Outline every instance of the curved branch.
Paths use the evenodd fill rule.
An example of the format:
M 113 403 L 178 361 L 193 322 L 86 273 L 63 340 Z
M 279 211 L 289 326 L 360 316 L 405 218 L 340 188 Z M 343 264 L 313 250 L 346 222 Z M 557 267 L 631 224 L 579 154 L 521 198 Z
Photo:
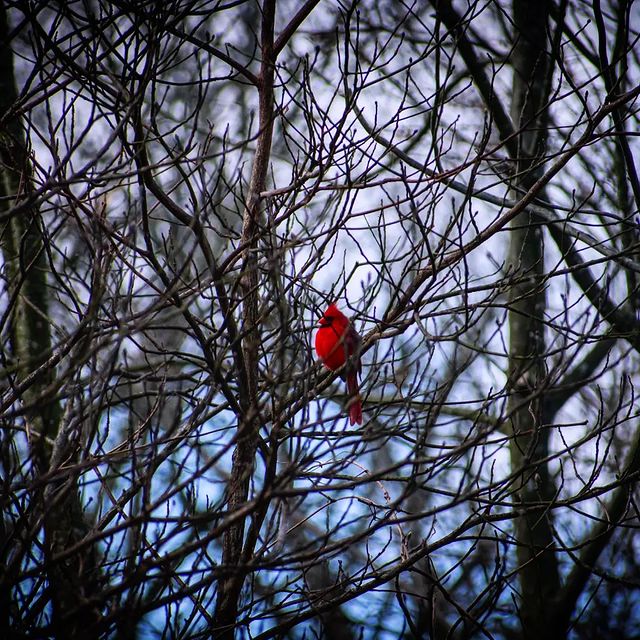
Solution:
M 608 502 L 604 511 L 606 515 L 588 535 L 589 542 L 584 546 L 556 600 L 551 605 L 551 613 L 554 624 L 558 628 L 567 628 L 578 600 L 593 572 L 593 567 L 626 513 L 632 489 L 638 482 L 637 476 L 640 471 L 640 428 L 636 428 L 636 432 L 625 467 L 620 479 L 621 483 L 615 491 L 612 499 Z

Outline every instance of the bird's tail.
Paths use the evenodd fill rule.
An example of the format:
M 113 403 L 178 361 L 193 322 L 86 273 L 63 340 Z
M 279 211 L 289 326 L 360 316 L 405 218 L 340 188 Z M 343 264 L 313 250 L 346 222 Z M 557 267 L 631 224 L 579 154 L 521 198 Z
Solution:
M 347 374 L 347 389 L 349 397 L 349 411 L 350 425 L 361 424 L 363 420 L 361 399 L 359 393 L 359 386 L 357 378 L 357 373 L 354 371 Z

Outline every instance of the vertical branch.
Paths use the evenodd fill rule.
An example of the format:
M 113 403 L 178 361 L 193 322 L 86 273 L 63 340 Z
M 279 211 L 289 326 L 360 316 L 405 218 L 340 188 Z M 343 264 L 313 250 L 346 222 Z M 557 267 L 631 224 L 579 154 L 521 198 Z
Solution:
M 33 196 L 33 177 L 26 136 L 19 118 L 12 113 L 17 99 L 13 57 L 9 39 L 9 28 L 5 6 L 0 1 L 0 118 L 2 122 L 0 137 L 0 211 L 5 220 L 0 228 L 0 243 L 9 285 L 9 297 L 12 308 L 9 318 L 10 352 L 8 366 L 18 384 L 30 377 L 32 381 L 20 396 L 27 409 L 27 424 L 30 449 L 38 471 L 44 475 L 61 461 L 72 457 L 61 424 L 61 406 L 57 399 L 50 397 L 48 389 L 55 379 L 55 368 L 45 363 L 52 350 L 47 279 L 48 267 L 45 250 L 46 239 L 39 209 L 35 202 L 28 203 Z M 53 604 L 52 625 L 59 637 L 89 637 L 100 615 L 87 601 L 95 592 L 94 584 L 88 576 L 95 577 L 93 548 L 88 547 L 60 562 L 55 557 L 78 543 L 86 532 L 75 478 L 48 484 L 40 495 L 44 517 L 46 570 Z M 26 205 L 18 215 L 11 213 L 16 203 Z
M 640 182 L 633 152 L 627 139 L 625 121 L 630 111 L 625 104 L 612 111 L 612 119 L 616 131 L 615 146 L 612 150 L 612 156 L 617 185 L 616 202 L 623 221 L 621 227 L 621 241 L 626 250 L 637 260 L 638 229 L 634 219 L 634 213 L 640 210 Z M 599 63 L 607 94 L 611 99 L 626 92 L 629 84 L 628 73 L 630 7 L 627 1 L 620 2 L 615 10 L 617 26 L 613 57 L 611 61 L 607 52 L 607 31 L 599 0 L 593 1 L 595 24 L 598 31 L 599 53 Z M 630 301 L 636 309 L 640 306 L 637 275 L 629 269 L 626 274 Z
M 245 396 L 239 399 L 243 414 L 239 418 L 236 448 L 234 452 L 228 492 L 228 512 L 232 513 L 237 510 L 247 501 L 251 476 L 254 466 L 259 430 L 258 401 L 258 361 L 260 334 L 258 324 L 259 293 L 258 284 L 258 247 L 260 234 L 261 204 L 260 193 L 265 190 L 272 141 L 274 108 L 273 101 L 275 0 L 264 0 L 262 8 L 261 37 L 261 68 L 259 76 L 259 131 L 243 218 L 241 241 L 244 251 L 241 287 L 243 296 L 243 351 L 247 384 Z M 251 553 L 251 549 L 243 551 L 243 541 L 245 526 L 245 518 L 240 518 L 229 527 L 223 538 L 222 563 L 229 573 L 227 577 L 220 580 L 214 621 L 221 632 L 220 638 L 233 638 L 239 598 L 245 575 L 241 567 L 242 559 Z
M 544 286 L 544 250 L 542 226 L 534 214 L 527 209 L 513 220 L 510 238 L 510 265 L 520 277 L 510 290 L 509 313 L 510 342 L 509 375 L 511 390 L 509 405 L 513 435 L 511 442 L 511 460 L 514 471 L 523 470 L 516 488 L 516 500 L 523 506 L 523 513 L 516 522 L 517 552 L 519 564 L 522 598 L 520 612 L 524 638 L 544 637 L 549 631 L 546 621 L 546 604 L 557 591 L 559 584 L 558 568 L 552 547 L 552 534 L 547 512 L 530 508 L 530 504 L 550 499 L 554 491 L 546 466 L 534 463 L 547 455 L 548 432 L 541 423 L 543 390 L 546 375 L 544 315 L 547 303 Z M 537 162 L 544 152 L 544 139 L 541 133 L 544 125 L 542 113 L 547 98 L 548 56 L 546 50 L 546 34 L 549 2 L 536 3 L 535 7 L 524 0 L 514 0 L 513 11 L 515 31 L 513 96 L 511 116 L 518 134 L 517 139 L 516 172 L 512 184 L 515 198 L 538 178 Z
M 1 178 L 0 183 L 0 206 L 3 214 L 8 214 L 0 229 L 0 238 L 9 286 L 9 294 L 13 308 L 10 320 L 11 367 L 18 380 L 22 380 L 41 366 L 50 353 L 51 345 L 50 325 L 48 317 L 47 284 L 46 280 L 47 266 L 45 258 L 40 213 L 34 204 L 18 215 L 11 215 L 11 209 L 19 201 L 28 200 L 31 196 L 32 175 L 25 137 L 20 121 L 10 113 L 17 98 L 14 77 L 12 52 L 9 46 L 6 12 L 3 6 L 0 16 L 0 114 L 2 120 L 0 139 Z M 51 442 L 57 432 L 60 415 L 59 406 L 54 402 L 44 402 L 39 393 L 55 378 L 53 368 L 43 368 L 41 373 L 23 393 L 24 402 L 32 407 L 28 420 L 30 443 L 41 472 L 47 469 Z

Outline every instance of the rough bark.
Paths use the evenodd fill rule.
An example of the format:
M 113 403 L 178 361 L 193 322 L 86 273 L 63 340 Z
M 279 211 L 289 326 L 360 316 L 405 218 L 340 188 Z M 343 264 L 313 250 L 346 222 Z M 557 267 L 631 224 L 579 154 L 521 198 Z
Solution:
M 511 443 L 511 458 L 513 471 L 522 470 L 514 490 L 514 500 L 523 507 L 523 515 L 516 521 L 516 539 L 521 591 L 520 616 L 524 638 L 539 638 L 548 636 L 547 604 L 559 588 L 559 579 L 548 512 L 543 509 L 531 509 L 529 505 L 551 499 L 554 491 L 546 466 L 536 463 L 547 455 L 549 433 L 542 423 L 542 400 L 546 385 L 544 319 L 546 300 L 544 281 L 544 247 L 541 221 L 531 211 L 525 211 L 513 220 L 510 237 L 510 265 L 516 275 L 523 276 L 510 290 L 509 313 L 510 343 L 509 377 L 511 388 L 509 407 L 513 437 Z M 546 28 L 549 8 L 547 2 L 533 4 L 518 0 L 512 4 L 515 34 L 513 94 L 511 116 L 518 134 L 513 183 L 514 198 L 538 178 L 535 166 L 544 151 L 544 140 L 540 133 L 543 127 L 547 80 Z
M 240 399 L 242 414 L 239 418 L 236 447 L 233 454 L 232 468 L 228 485 L 228 513 L 233 514 L 247 502 L 258 442 L 260 423 L 258 411 L 258 353 L 260 337 L 258 323 L 259 295 L 258 286 L 258 262 L 257 258 L 262 204 L 260 193 L 265 191 L 273 131 L 274 33 L 275 11 L 275 0 L 266 0 L 262 7 L 261 38 L 261 70 L 258 78 L 259 104 L 259 132 L 244 213 L 241 243 L 245 247 L 242 280 L 243 334 L 243 353 L 247 384 L 246 395 Z M 217 630 L 216 638 L 233 639 L 241 591 L 246 572 L 243 567 L 251 556 L 250 541 L 244 547 L 245 518 L 241 517 L 229 527 L 224 536 L 222 546 L 222 563 L 229 573 L 219 584 L 214 623 Z
M 61 407 L 50 391 L 55 380 L 55 368 L 46 361 L 52 352 L 47 279 L 48 268 L 44 246 L 45 227 L 34 196 L 31 162 L 21 119 L 13 113 L 17 98 L 12 50 L 9 45 L 9 27 L 4 3 L 0 3 L 0 114 L 2 125 L 0 136 L 0 212 L 3 216 L 0 232 L 1 248 L 9 286 L 9 297 L 12 310 L 10 317 L 10 350 L 7 363 L 13 385 L 19 385 L 30 379 L 20 398 L 26 409 L 26 421 L 30 450 L 40 474 L 45 474 L 58 464 L 73 459 L 74 453 L 62 432 Z M 45 561 L 52 603 L 52 629 L 56 638 L 91 638 L 100 614 L 89 601 L 94 594 L 95 566 L 92 548 L 87 547 L 61 561 L 56 557 L 78 543 L 86 532 L 75 479 L 70 477 L 47 485 L 38 492 L 45 530 Z M 18 215 L 12 215 L 12 208 L 19 203 L 24 206 Z

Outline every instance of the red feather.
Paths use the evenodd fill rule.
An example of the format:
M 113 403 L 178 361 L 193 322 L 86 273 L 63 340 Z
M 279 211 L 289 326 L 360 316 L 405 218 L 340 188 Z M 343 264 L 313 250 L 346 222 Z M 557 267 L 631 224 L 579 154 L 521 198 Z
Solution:
M 362 405 L 359 393 L 359 387 L 358 376 L 361 372 L 360 348 L 361 338 L 350 323 L 348 318 L 338 310 L 335 304 L 330 304 L 319 321 L 320 327 L 316 333 L 315 348 L 318 356 L 326 367 L 334 371 L 346 366 L 341 376 L 347 382 L 347 391 L 351 399 L 349 407 L 350 424 L 362 424 Z

